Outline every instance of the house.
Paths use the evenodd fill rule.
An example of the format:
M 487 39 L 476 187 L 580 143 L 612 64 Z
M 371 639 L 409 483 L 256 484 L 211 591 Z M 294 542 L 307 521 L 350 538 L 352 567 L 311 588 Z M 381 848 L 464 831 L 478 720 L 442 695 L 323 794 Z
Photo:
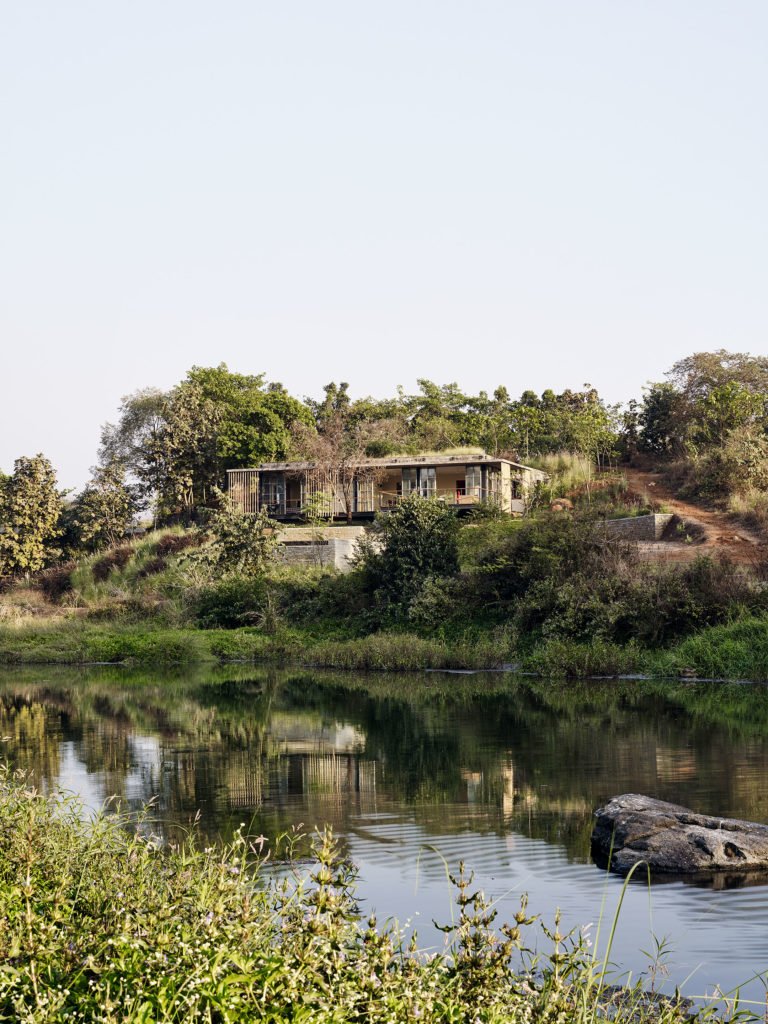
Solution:
M 363 520 L 396 507 L 404 497 L 413 494 L 438 499 L 461 510 L 469 511 L 480 502 L 493 502 L 510 514 L 523 514 L 537 484 L 548 479 L 543 471 L 480 452 L 463 452 L 459 454 L 432 454 L 365 459 L 350 467 L 341 467 L 335 472 L 323 470 L 315 463 L 302 461 L 265 463 L 253 468 L 228 470 L 228 491 L 236 507 L 243 512 L 266 511 L 275 518 L 285 520 L 305 517 L 308 506 L 326 518 L 352 518 Z

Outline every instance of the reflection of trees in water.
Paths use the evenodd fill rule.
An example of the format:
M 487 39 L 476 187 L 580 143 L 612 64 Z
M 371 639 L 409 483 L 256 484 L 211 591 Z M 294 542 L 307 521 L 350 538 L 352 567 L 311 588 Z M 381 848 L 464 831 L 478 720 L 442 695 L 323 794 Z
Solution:
M 766 690 L 751 690 L 750 699 L 728 687 L 698 689 L 677 684 L 595 683 L 567 686 L 531 681 L 496 681 L 493 691 L 470 696 L 433 677 L 367 681 L 367 690 L 353 677 L 323 677 L 305 671 L 283 672 L 228 669 L 208 679 L 161 678 L 95 673 L 17 684 L 8 672 L 0 686 L 0 735 L 6 737 L 5 757 L 49 784 L 58 779 L 60 743 L 71 742 L 86 772 L 100 779 L 105 796 L 116 794 L 133 807 L 154 796 L 158 817 L 181 827 L 201 812 L 201 839 L 229 833 L 243 821 L 268 835 L 302 820 L 308 828 L 329 822 L 342 832 L 377 814 L 406 812 L 426 833 L 514 830 L 564 846 L 572 856 L 586 857 L 593 808 L 617 792 L 635 790 L 686 803 L 705 811 L 766 820 L 768 746 L 761 727 L 768 721 Z
M 61 738 L 60 717 L 59 711 L 43 702 L 17 695 L 0 701 L 0 759 L 14 768 L 24 771 L 35 785 L 42 787 L 56 786 L 59 774 L 59 747 Z

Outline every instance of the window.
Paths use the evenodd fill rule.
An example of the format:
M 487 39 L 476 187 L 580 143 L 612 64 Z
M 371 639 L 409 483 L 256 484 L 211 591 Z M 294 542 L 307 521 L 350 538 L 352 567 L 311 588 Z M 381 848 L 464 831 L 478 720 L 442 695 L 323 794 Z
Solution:
M 417 490 L 418 486 L 418 471 L 414 468 L 404 468 L 402 471 L 402 496 L 406 497 Z
M 483 498 L 482 489 L 482 467 L 478 466 L 468 466 L 466 469 L 466 495 L 478 498 Z
M 269 512 L 279 513 L 283 510 L 285 501 L 285 482 L 283 478 L 277 476 L 273 477 L 263 477 L 261 483 L 261 489 L 260 500 L 261 508 Z
M 422 497 L 434 497 L 436 493 L 436 469 L 433 467 L 425 467 L 420 469 L 419 474 L 419 490 Z

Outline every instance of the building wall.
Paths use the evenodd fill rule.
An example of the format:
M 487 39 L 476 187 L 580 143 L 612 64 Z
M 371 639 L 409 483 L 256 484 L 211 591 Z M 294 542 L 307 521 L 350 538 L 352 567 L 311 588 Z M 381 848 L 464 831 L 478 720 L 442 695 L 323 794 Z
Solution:
M 511 468 L 508 464 L 502 463 L 500 468 L 501 472 L 501 499 L 502 509 L 507 512 L 511 512 L 515 511 L 512 496 L 512 477 Z M 524 509 L 524 504 L 519 510 L 521 513 Z

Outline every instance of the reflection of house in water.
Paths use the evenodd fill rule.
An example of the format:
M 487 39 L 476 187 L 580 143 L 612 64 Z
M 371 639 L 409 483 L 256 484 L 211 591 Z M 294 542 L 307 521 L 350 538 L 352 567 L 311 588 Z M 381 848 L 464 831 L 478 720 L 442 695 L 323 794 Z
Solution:
M 254 809 L 269 803 L 279 804 L 296 797 L 312 798 L 313 803 L 319 800 L 323 805 L 336 804 L 340 810 L 354 793 L 359 810 L 374 809 L 376 790 L 376 763 L 359 755 L 365 744 L 365 735 L 354 726 L 337 723 L 315 725 L 294 716 L 284 716 L 279 714 L 274 715 L 268 739 L 269 757 L 255 759 L 245 751 L 237 758 L 230 757 L 227 767 L 227 795 L 230 808 Z
M 656 749 L 656 772 L 658 780 L 667 781 L 671 780 L 675 781 L 695 779 L 698 770 L 696 758 L 694 751 L 690 749 L 679 749 L 672 747 L 667 747 L 659 745 Z

